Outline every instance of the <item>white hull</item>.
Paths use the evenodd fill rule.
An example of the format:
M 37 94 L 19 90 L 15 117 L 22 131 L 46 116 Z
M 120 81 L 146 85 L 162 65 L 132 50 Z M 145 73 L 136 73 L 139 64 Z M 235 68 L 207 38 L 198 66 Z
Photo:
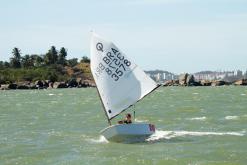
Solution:
M 154 133 L 155 133 L 155 129 L 154 125 L 145 123 L 134 123 L 132 124 L 119 124 L 110 126 L 101 131 L 101 133 L 108 141 L 117 142 L 127 142 L 125 143 L 137 142 L 145 140 L 148 137 Z

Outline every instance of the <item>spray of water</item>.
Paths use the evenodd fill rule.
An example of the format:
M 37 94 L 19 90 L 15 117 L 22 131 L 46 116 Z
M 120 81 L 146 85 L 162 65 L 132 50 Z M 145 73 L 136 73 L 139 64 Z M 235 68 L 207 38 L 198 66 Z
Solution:
M 216 136 L 243 136 L 245 135 L 245 131 L 237 132 L 204 132 L 186 131 L 168 131 L 156 130 L 155 134 L 154 134 L 147 139 L 145 140 L 148 141 L 155 141 L 163 139 L 170 139 L 178 137 L 193 136 L 207 136 L 211 135 Z

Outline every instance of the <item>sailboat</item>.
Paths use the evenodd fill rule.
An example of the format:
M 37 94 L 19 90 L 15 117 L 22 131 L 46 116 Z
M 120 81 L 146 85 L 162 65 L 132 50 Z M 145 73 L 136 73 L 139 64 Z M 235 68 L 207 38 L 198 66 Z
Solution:
M 101 133 L 108 141 L 119 142 L 133 142 L 137 141 L 142 140 L 155 133 L 155 125 L 148 123 L 115 124 L 112 125 L 111 120 L 152 92 L 160 86 L 154 81 L 129 58 L 124 54 L 113 43 L 102 38 L 96 34 L 92 32 L 91 43 L 91 65 L 90 65 L 92 74 L 95 81 L 97 90 L 105 113 L 109 126 L 101 131 Z

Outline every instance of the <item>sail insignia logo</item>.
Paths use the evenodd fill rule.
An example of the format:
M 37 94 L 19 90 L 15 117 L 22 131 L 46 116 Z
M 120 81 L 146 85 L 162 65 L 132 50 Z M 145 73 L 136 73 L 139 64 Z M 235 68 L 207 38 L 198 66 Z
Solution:
M 103 52 L 103 44 L 99 42 L 99 43 L 96 44 L 96 49 L 99 51 Z

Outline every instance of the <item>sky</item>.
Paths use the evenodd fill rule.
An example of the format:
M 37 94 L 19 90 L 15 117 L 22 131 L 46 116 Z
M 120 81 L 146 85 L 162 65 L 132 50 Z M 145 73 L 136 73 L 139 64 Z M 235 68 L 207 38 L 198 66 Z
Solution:
M 175 73 L 182 73 L 186 72 L 193 73 L 205 70 L 219 71 L 240 69 L 246 72 L 247 66 L 247 0 L 87 0 L 0 0 L 0 60 L 4 61 L 9 59 L 12 56 L 11 52 L 14 47 L 20 48 L 22 55 L 29 54 L 45 54 L 53 44 L 58 50 L 64 46 L 68 51 L 68 58 L 80 58 L 84 56 L 90 57 L 90 31 L 92 30 L 107 40 L 114 42 L 116 46 L 144 70 L 152 70 L 157 69 L 166 70 Z

